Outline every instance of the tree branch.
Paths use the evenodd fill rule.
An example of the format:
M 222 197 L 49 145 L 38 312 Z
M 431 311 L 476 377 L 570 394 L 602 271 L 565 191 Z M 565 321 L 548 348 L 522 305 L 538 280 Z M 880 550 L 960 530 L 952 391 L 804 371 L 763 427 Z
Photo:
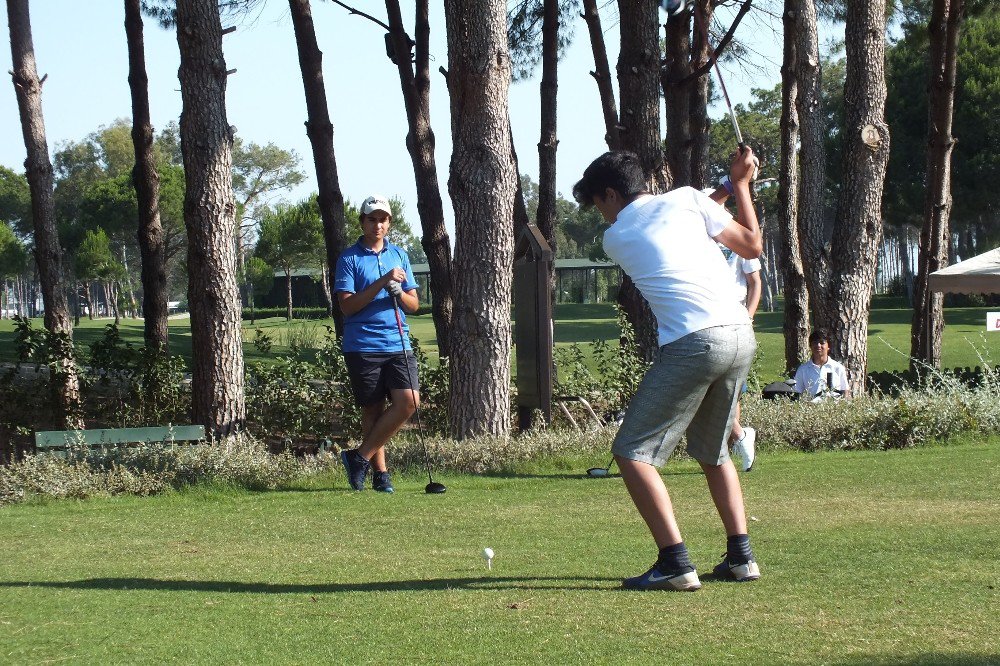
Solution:
M 339 0 L 329 0 L 332 2 L 340 6 L 349 11 L 350 14 L 360 16 L 366 18 L 384 28 L 387 32 L 391 32 L 390 28 L 387 24 L 372 16 L 355 8 L 344 3 Z
M 710 58 L 702 65 L 680 80 L 672 81 L 667 81 L 672 85 L 683 85 L 708 73 L 717 61 L 718 57 L 725 49 L 733 39 L 735 31 L 742 20 L 751 8 L 752 0 L 745 0 L 729 29 L 716 48 L 712 50 Z M 693 20 L 697 21 L 699 17 L 695 16 Z

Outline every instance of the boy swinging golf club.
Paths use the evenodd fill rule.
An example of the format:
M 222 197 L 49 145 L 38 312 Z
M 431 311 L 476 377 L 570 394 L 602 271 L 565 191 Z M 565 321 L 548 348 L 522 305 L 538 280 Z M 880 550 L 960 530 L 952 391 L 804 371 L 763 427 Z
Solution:
M 659 552 L 656 562 L 643 574 L 622 580 L 626 589 L 697 590 L 701 585 L 674 516 L 671 500 L 657 468 L 666 463 L 683 434 L 687 434 L 687 452 L 700 463 L 727 535 L 726 556 L 713 572 L 718 577 L 749 582 L 760 575 L 749 541 L 741 486 L 726 446 L 739 387 L 745 382 L 756 346 L 748 312 L 731 294 L 731 277 L 716 240 L 747 259 L 761 255 L 761 234 L 751 199 L 750 182 L 755 168 L 752 150 L 743 147 L 732 158 L 731 174 L 739 221 L 701 192 L 687 186 L 654 197 L 646 191 L 644 171 L 636 154 L 624 151 L 607 152 L 589 165 L 572 192 L 581 206 L 596 206 L 610 226 L 602 238 L 605 251 L 629 276 L 649 303 L 657 320 L 659 353 L 631 401 L 611 450 L 632 499 L 651 532 Z

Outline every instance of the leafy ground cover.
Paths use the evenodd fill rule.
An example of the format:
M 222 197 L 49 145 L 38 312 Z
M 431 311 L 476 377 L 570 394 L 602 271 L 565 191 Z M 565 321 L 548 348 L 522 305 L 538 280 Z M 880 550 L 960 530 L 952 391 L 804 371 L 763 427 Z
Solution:
M 765 577 L 753 585 L 707 581 L 699 593 L 629 593 L 616 590 L 621 576 L 643 570 L 655 556 L 619 478 L 581 479 L 582 470 L 600 460 L 561 458 L 527 464 L 504 476 L 441 475 L 449 490 L 444 496 L 423 495 L 424 477 L 403 477 L 394 496 L 347 492 L 341 475 L 331 472 L 277 492 L 251 493 L 204 487 L 155 497 L 36 502 L 0 510 L 0 659 L 6 663 L 240 662 L 259 663 L 673 663 L 996 664 L 1000 568 L 995 513 L 1000 497 L 1000 439 L 889 452 L 786 453 L 765 455 L 744 479 L 753 536 Z M 725 544 L 700 473 L 691 461 L 677 461 L 664 470 L 695 562 L 705 572 L 716 562 Z M 487 571 L 479 552 L 487 545 L 497 551 L 492 571 Z
M 990 308 L 953 308 L 945 311 L 946 323 L 943 344 L 943 368 L 981 366 L 980 355 L 993 364 L 1000 363 L 1000 336 L 985 334 L 985 317 Z M 307 320 L 288 322 L 282 318 L 259 319 L 254 326 L 244 320 L 244 351 L 248 361 L 272 361 L 295 345 L 308 349 L 317 347 L 331 322 L 327 320 Z M 607 304 L 559 304 L 555 310 L 555 337 L 557 348 L 578 342 L 587 353 L 595 340 L 617 341 L 620 334 L 613 305 Z M 908 364 L 911 309 L 873 309 L 869 323 L 869 371 L 904 370 Z M 781 378 L 784 355 L 781 312 L 760 312 L 755 321 L 760 354 L 759 369 L 762 380 L 769 382 Z M 171 352 L 182 356 L 188 364 L 191 359 L 190 327 L 187 319 L 172 319 L 170 323 Z M 431 315 L 409 317 L 411 332 L 432 357 L 436 355 L 436 341 Z M 75 332 L 76 343 L 85 348 L 102 336 L 104 327 L 110 320 L 83 320 Z M 12 362 L 17 359 L 13 343 L 13 324 L 8 320 L 0 320 L 0 362 Z M 142 345 L 142 321 L 124 319 L 121 324 L 122 339 Z M 268 352 L 261 351 L 253 342 L 259 330 L 267 334 L 273 344 Z M 39 327 L 43 324 L 40 319 L 33 322 Z

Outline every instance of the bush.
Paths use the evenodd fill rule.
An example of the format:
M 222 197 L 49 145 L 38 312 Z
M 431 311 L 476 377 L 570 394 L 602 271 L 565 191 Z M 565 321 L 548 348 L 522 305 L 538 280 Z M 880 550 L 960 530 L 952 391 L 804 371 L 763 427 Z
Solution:
M 186 421 L 190 403 L 190 395 L 183 387 L 185 376 L 185 364 L 183 359 L 146 347 L 137 347 L 121 338 L 117 324 L 109 323 L 105 328 L 102 338 L 91 344 L 88 372 L 85 376 L 90 393 L 102 393 L 101 408 L 97 414 L 104 417 L 117 427 L 132 427 Z
M 991 434 L 1000 430 L 1000 374 L 992 370 L 986 372 L 980 385 L 971 386 L 950 374 L 936 373 L 932 380 L 919 387 L 903 386 L 897 395 L 887 395 L 877 390 L 855 398 L 816 404 L 802 401 L 766 400 L 748 394 L 742 401 L 742 422 L 758 429 L 758 446 L 804 450 L 859 449 L 883 450 L 910 447 L 963 434 Z
M 278 357 L 277 362 L 269 364 L 251 363 L 247 366 L 245 389 L 249 431 L 258 437 L 323 439 L 343 437 L 344 432 L 360 432 L 360 411 L 355 404 L 349 383 L 340 343 L 332 326 L 327 326 L 314 358 L 308 358 L 301 347 L 292 346 L 290 354 Z
M 0 505 L 15 503 L 34 497 L 83 499 L 89 497 L 127 494 L 144 496 L 202 483 L 222 484 L 250 490 L 272 490 L 298 479 L 335 467 L 335 459 L 328 454 L 297 459 L 288 452 L 273 456 L 261 440 L 244 434 L 206 445 L 196 446 L 175 446 L 160 443 L 134 447 L 120 447 L 92 450 L 72 446 L 65 459 L 47 454 L 25 457 L 22 461 L 0 467 Z
M 292 311 L 293 319 L 328 319 L 329 317 L 326 307 L 294 307 Z M 263 319 L 279 317 L 284 319 L 287 315 L 287 307 L 286 306 L 276 307 L 254 308 L 253 314 L 255 319 Z M 241 317 L 245 320 L 251 320 L 251 310 L 248 308 L 243 308 Z
M 330 318 L 325 307 L 293 307 L 293 319 L 328 319 Z M 255 319 L 280 318 L 286 318 L 287 314 L 287 306 L 281 306 L 279 307 L 271 307 L 255 308 L 253 312 Z M 422 304 L 415 315 L 423 315 L 432 313 L 430 304 Z M 242 319 L 247 320 L 251 320 L 251 312 L 249 308 L 243 308 L 242 313 Z

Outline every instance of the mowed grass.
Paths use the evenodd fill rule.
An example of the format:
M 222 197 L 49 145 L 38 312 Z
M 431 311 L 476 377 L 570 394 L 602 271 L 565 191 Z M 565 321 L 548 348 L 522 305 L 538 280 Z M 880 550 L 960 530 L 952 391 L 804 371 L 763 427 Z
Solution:
M 945 310 L 946 326 L 943 339 L 943 367 L 949 368 L 982 365 L 981 357 L 991 364 L 1000 363 L 1000 334 L 987 334 L 985 330 L 986 313 L 996 308 L 954 308 Z M 313 349 L 321 343 L 332 320 L 298 320 L 289 322 L 282 318 L 267 318 L 253 323 L 243 321 L 244 354 L 248 361 L 271 362 L 279 355 L 288 353 L 292 343 L 297 342 L 305 349 Z M 584 349 L 586 357 L 596 371 L 591 352 L 593 341 L 600 340 L 617 342 L 620 334 L 613 304 L 558 304 L 555 309 L 554 331 L 557 349 L 578 342 Z M 903 308 L 873 309 L 869 321 L 869 371 L 903 370 L 908 367 L 911 310 Z M 783 312 L 758 312 L 755 323 L 760 353 L 759 370 L 765 383 L 783 378 L 784 355 Z M 431 314 L 408 317 L 411 333 L 430 356 L 436 358 L 437 342 Z M 180 355 L 190 364 L 191 358 L 190 320 L 182 318 L 170 320 L 171 352 Z M 83 319 L 73 334 L 78 346 L 86 349 L 102 336 L 109 319 L 91 320 Z M 9 320 L 0 320 L 0 362 L 16 361 L 13 326 Z M 119 328 L 123 339 L 141 346 L 143 337 L 142 320 L 123 319 Z M 253 343 L 258 329 L 267 333 L 274 344 L 268 353 L 260 352 Z M 42 327 L 42 319 L 32 320 L 36 327 Z
M 0 661 L 7 663 L 433 663 L 673 663 L 987 664 L 1000 662 L 1000 564 L 996 512 L 1000 497 L 1000 440 L 890 452 L 763 455 L 744 481 L 751 531 L 764 578 L 753 584 L 706 580 L 696 594 L 618 591 L 620 577 L 644 571 L 656 554 L 619 478 L 586 479 L 579 473 L 596 460 L 555 460 L 509 477 L 446 476 L 446 495 L 423 495 L 424 478 L 400 478 L 395 496 L 348 492 L 339 474 L 281 492 L 257 493 L 202 489 L 156 497 L 34 503 L 0 509 Z M 692 462 L 672 462 L 664 472 L 694 561 L 704 574 L 717 562 L 725 542 L 699 470 Z M 493 569 L 488 572 L 479 552 L 487 545 L 497 551 Z

